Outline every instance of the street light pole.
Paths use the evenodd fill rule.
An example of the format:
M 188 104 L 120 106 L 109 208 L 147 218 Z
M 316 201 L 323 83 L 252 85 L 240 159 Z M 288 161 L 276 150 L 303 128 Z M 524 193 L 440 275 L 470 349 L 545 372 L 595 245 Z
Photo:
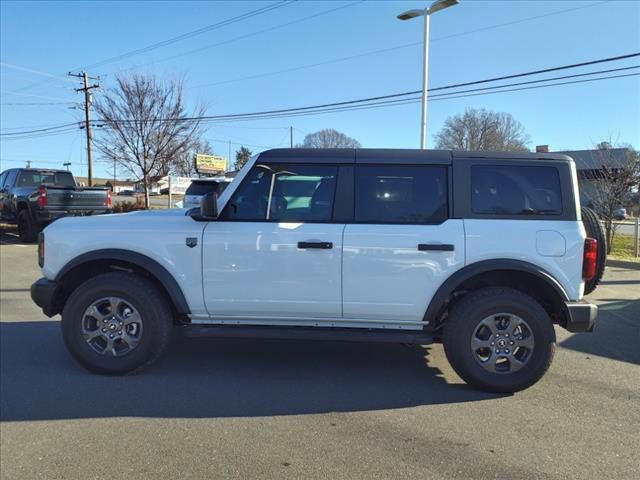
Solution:
M 423 57 L 423 72 L 421 130 L 420 140 L 421 149 L 426 149 L 427 132 L 426 128 L 427 124 L 428 93 L 429 51 L 429 38 L 430 18 L 431 14 L 457 4 L 459 0 L 437 0 L 428 8 L 422 10 L 418 9 L 409 10 L 396 17 L 401 20 L 407 20 L 421 16 L 424 17 Z
M 421 130 L 421 138 L 420 149 L 426 149 L 427 133 L 427 120 L 428 98 L 428 77 L 429 69 L 428 65 L 429 57 L 429 38 L 430 14 L 427 12 L 424 16 L 424 29 L 423 52 L 423 73 L 422 96 L 422 107 Z

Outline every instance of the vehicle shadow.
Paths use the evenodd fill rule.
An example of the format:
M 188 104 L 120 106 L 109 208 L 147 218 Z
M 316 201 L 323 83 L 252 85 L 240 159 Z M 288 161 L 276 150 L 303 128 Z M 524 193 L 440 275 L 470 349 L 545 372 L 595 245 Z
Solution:
M 3 223 L 0 223 L 0 245 L 8 245 L 23 244 L 19 237 L 17 228 L 16 226 Z
M 619 300 L 607 299 L 600 303 L 597 323 L 593 334 L 579 334 L 573 335 L 560 343 L 561 347 L 640 365 L 640 300 Z
M 38 321 L 34 322 L 5 322 L 0 325 L 0 419 L 4 421 L 130 416 L 151 417 L 245 417 L 386 409 L 494 399 L 502 396 L 475 391 L 466 385 L 446 383 L 439 369 L 430 367 L 425 359 L 429 348 L 392 344 L 238 339 L 188 338 L 177 336 L 159 362 L 140 374 L 120 377 L 94 375 L 78 366 L 64 348 L 58 321 Z

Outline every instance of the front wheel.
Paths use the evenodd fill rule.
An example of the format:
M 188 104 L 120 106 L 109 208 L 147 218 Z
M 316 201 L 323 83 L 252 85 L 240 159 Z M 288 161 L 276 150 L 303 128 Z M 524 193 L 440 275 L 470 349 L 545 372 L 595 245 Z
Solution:
M 479 389 L 494 392 L 513 392 L 525 389 L 537 382 L 549 368 L 555 349 L 555 332 L 549 315 L 539 303 L 531 297 L 517 290 L 499 287 L 488 287 L 468 294 L 453 306 L 444 326 L 444 347 L 447 358 L 458 375 L 467 383 Z
M 72 294 L 66 303 L 62 313 L 62 332 L 65 343 L 72 356 L 84 367 L 97 373 L 108 374 L 125 374 L 142 368 L 150 364 L 159 357 L 167 345 L 173 322 L 170 309 L 157 287 L 143 277 L 134 273 L 122 272 L 109 272 L 94 277 L 79 286 Z

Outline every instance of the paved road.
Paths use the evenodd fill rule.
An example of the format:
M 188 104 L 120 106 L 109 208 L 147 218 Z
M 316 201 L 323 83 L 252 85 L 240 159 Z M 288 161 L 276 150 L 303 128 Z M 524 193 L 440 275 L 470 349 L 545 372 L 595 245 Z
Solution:
M 76 366 L 63 347 L 57 319 L 46 319 L 28 299 L 29 284 L 38 277 L 34 246 L 19 246 L 11 236 L 3 235 L 0 250 L 0 354 L 0 476 L 4 479 L 236 478 L 407 479 L 640 479 L 640 271 L 609 268 L 604 282 L 591 297 L 601 305 L 601 321 L 596 333 L 572 335 L 558 329 L 559 346 L 552 369 L 538 385 L 513 396 L 484 394 L 467 388 L 448 366 L 440 345 L 424 348 L 393 345 L 177 338 L 161 361 L 141 375 L 122 377 L 104 377 L 91 374 Z

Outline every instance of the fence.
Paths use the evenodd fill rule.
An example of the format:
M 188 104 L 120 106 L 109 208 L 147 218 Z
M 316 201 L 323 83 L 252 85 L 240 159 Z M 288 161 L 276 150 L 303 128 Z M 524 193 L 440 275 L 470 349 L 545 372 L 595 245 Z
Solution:
M 634 255 L 637 259 L 640 255 L 640 217 L 624 221 L 616 221 L 612 223 L 615 225 L 616 231 L 616 235 L 620 234 L 629 235 L 633 235 Z

